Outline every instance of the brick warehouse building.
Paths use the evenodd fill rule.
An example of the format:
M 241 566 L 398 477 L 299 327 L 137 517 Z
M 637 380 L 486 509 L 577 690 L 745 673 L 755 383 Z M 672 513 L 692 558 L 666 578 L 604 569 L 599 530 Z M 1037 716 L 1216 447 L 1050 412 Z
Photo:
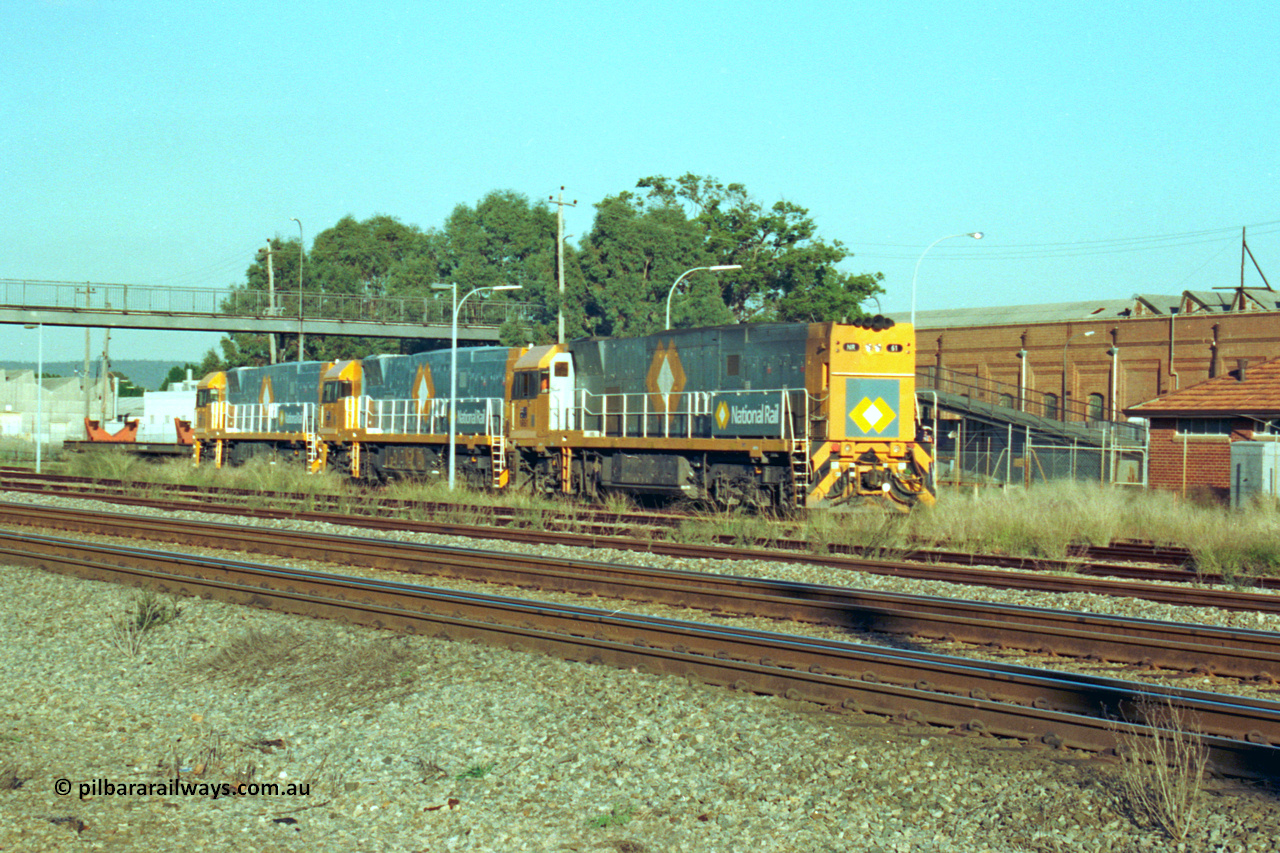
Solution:
M 1137 295 L 1127 300 L 1101 300 L 995 308 L 919 312 L 917 324 L 917 371 L 927 374 L 949 371 L 977 376 L 1014 388 L 1014 406 L 1031 413 L 1053 417 L 1066 410 L 1080 412 L 1070 418 L 1115 419 L 1128 408 L 1224 374 L 1241 357 L 1255 364 L 1280 356 L 1280 293 L 1265 289 L 1240 288 L 1222 291 L 1186 291 L 1180 296 Z
M 1149 419 L 1149 486 L 1183 494 L 1206 494 L 1225 501 L 1230 495 L 1232 480 L 1232 446 L 1234 442 L 1280 439 L 1280 359 L 1253 365 L 1242 358 L 1235 370 L 1159 398 L 1126 408 L 1127 415 Z

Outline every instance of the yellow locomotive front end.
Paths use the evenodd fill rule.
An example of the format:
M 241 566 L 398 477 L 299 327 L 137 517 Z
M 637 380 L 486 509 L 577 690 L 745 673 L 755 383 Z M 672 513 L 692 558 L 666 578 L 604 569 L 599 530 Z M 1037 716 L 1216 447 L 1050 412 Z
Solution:
M 195 417 L 193 433 L 193 461 L 198 467 L 207 448 L 214 448 L 215 456 L 214 463 L 220 467 L 221 461 L 217 451 L 221 448 L 220 440 L 225 433 L 227 404 L 226 399 L 227 380 L 225 371 L 218 371 L 207 375 L 199 381 L 197 388 Z
M 367 437 L 367 424 L 361 416 L 360 405 L 363 392 L 363 373 L 361 361 L 356 360 L 334 362 L 322 373 L 317 431 L 319 451 L 311 461 L 312 470 L 322 470 L 328 465 L 331 452 L 336 457 L 336 461 L 354 477 L 359 477 L 361 469 L 361 448 Z
M 873 496 L 886 498 L 903 508 L 934 501 L 931 457 L 918 441 L 915 390 L 915 337 L 913 327 L 878 317 L 853 325 L 815 325 L 816 340 L 810 338 L 811 364 L 810 391 L 818 391 L 820 417 L 810 443 L 812 481 L 807 506 L 833 506 Z

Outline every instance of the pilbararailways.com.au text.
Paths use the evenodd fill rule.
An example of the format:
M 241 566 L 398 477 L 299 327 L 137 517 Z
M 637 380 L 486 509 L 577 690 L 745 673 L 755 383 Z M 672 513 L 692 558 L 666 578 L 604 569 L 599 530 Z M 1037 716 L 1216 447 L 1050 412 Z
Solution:
M 54 792 L 60 796 L 68 796 L 76 789 L 80 801 L 90 797 L 145 797 L 168 796 L 200 796 L 216 800 L 222 797 L 247 796 L 309 796 L 311 783 L 219 783 L 189 782 L 179 778 L 150 782 L 114 782 L 108 779 L 96 779 L 74 785 L 69 779 L 61 778 L 54 782 Z

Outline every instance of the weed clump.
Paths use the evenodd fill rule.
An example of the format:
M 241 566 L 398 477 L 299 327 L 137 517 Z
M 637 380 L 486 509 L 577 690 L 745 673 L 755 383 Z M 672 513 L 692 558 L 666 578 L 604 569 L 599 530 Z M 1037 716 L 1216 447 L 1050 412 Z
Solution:
M 1153 827 L 1177 842 L 1184 841 L 1194 826 L 1202 804 L 1203 792 L 1202 784 L 1209 755 L 1200 737 L 1193 729 L 1188 714 L 1171 702 L 1151 700 L 1140 705 L 1139 714 L 1148 730 L 1145 734 L 1119 734 L 1121 763 L 1114 789 L 1119 804 L 1137 823 Z
M 588 825 L 597 828 L 606 828 L 626 825 L 635 816 L 635 807 L 620 808 L 614 805 L 609 811 L 593 817 L 588 820 Z
M 130 657 L 135 657 L 140 651 L 147 634 L 153 630 L 174 621 L 182 612 L 176 601 L 161 601 L 153 591 L 147 590 L 137 595 L 126 612 L 114 618 L 111 624 L 111 638 L 114 645 Z

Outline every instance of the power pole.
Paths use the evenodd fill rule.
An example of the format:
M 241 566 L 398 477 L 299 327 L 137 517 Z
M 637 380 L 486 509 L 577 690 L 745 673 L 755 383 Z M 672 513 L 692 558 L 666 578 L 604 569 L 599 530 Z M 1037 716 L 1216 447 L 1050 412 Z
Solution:
M 303 286 L 304 239 L 302 222 L 294 216 L 290 219 L 298 223 L 300 235 L 299 246 L 299 266 L 298 321 L 299 325 L 298 340 L 298 354 L 297 361 L 301 363 L 304 359 L 304 309 Z
M 270 240 L 268 238 L 266 250 L 269 294 L 268 316 L 275 317 L 274 285 L 273 254 Z M 277 361 L 276 341 L 274 332 L 268 331 L 267 336 L 269 344 L 270 364 L 275 365 Z
M 563 249 L 564 238 L 563 219 L 563 210 L 565 206 L 576 206 L 576 200 L 570 203 L 563 202 L 563 193 L 564 187 L 562 186 L 558 195 L 550 200 L 557 204 L 557 266 L 559 299 L 558 316 L 558 343 L 565 343 L 565 331 L 563 307 L 565 296 L 564 262 Z
M 102 356 L 102 364 L 101 423 L 105 427 L 108 421 L 107 414 L 107 402 L 109 393 L 110 373 L 109 348 L 110 328 L 104 330 L 104 340 Z
M 84 393 L 84 417 L 86 421 L 91 418 L 91 397 L 92 391 L 89 374 L 91 357 L 91 327 L 85 326 L 85 349 L 82 379 L 82 386 Z M 91 294 L 94 290 L 87 281 L 84 290 L 86 298 L 85 306 L 87 311 L 91 306 Z M 88 435 L 86 426 L 86 440 Z

